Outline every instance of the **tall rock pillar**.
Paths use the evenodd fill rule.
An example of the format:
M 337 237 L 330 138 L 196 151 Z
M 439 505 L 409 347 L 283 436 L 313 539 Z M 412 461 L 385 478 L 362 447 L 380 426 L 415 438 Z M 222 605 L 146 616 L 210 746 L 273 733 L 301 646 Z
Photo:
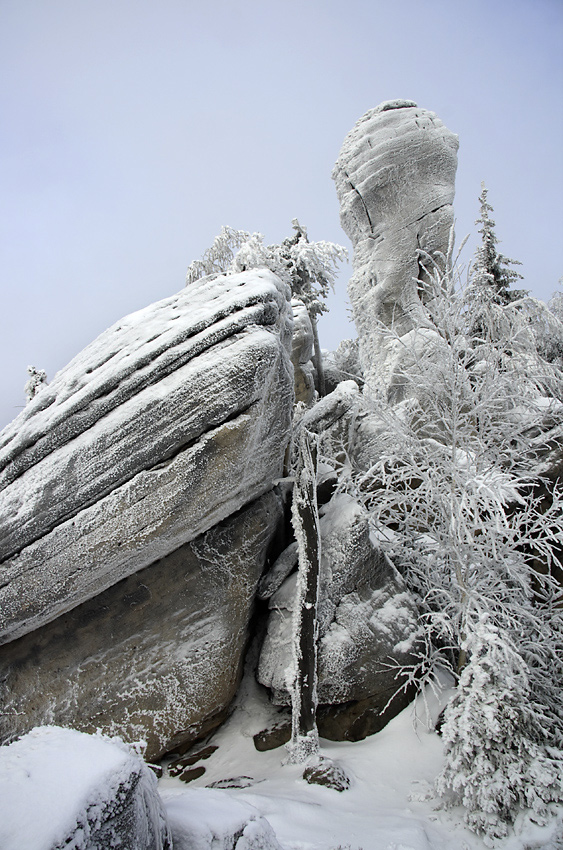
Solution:
M 418 107 L 413 101 L 397 100 L 385 102 L 365 113 L 345 139 L 333 172 L 341 208 L 341 222 L 354 247 L 354 273 L 348 287 L 359 338 L 360 357 L 369 391 L 386 393 L 389 389 L 399 350 L 381 333 L 382 325 L 393 330 L 400 337 L 414 329 L 429 324 L 424 314 L 418 280 L 424 273 L 420 263 L 420 250 L 426 252 L 439 262 L 446 255 L 452 226 L 458 141 L 434 113 Z

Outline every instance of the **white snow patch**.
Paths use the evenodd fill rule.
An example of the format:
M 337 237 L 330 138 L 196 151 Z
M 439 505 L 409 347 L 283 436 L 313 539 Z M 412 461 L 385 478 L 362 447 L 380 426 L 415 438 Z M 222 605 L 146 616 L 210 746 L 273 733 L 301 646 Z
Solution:
M 90 847 L 88 824 L 100 820 L 119 786 L 129 780 L 132 773 L 141 774 L 141 781 L 152 783 L 156 780 L 139 758 L 120 740 L 88 735 L 72 730 L 52 726 L 33 729 L 28 735 L 8 746 L 0 747 L 0 849 L 5 850 L 50 850 L 72 836 L 70 843 L 64 843 L 66 850 L 85 850 Z
M 270 825 L 257 809 L 246 803 L 235 799 L 222 791 L 203 788 L 163 790 L 162 796 L 172 834 L 174 850 L 281 850 Z
M 285 747 L 263 753 L 255 750 L 252 736 L 272 721 L 271 710 L 262 690 L 248 676 L 239 694 L 239 705 L 230 719 L 212 739 L 219 749 L 205 762 L 206 773 L 191 783 L 190 788 L 203 787 L 222 780 L 244 776 L 247 788 L 224 788 L 219 792 L 228 800 L 254 806 L 271 825 L 282 850 L 386 850 L 485 850 L 486 845 L 462 824 L 462 810 L 442 811 L 429 793 L 442 764 L 442 741 L 432 728 L 448 693 L 439 702 L 431 694 L 406 709 L 376 735 L 357 743 L 336 743 L 321 739 L 321 754 L 337 761 L 351 779 L 351 787 L 343 792 L 308 784 L 302 778 L 303 766 L 288 764 Z M 498 844 L 497 850 L 557 850 L 557 821 L 543 828 L 523 819 L 517 826 L 517 831 Z M 173 795 L 186 785 L 166 775 L 158 784 L 171 819 L 181 807 L 181 797 Z M 200 818 L 205 821 L 210 816 L 203 808 L 203 797 Z M 420 720 L 414 723 L 415 710 Z

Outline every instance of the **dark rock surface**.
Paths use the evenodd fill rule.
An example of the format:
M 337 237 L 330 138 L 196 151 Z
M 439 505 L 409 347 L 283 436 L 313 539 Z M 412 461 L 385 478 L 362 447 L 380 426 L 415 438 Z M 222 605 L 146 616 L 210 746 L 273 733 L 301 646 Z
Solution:
M 238 684 L 254 596 L 270 543 L 282 515 L 281 499 L 272 491 L 236 515 L 152 565 L 118 583 L 50 623 L 2 647 L 0 653 L 0 740 L 5 741 L 42 723 L 68 724 L 87 732 L 99 729 L 130 741 L 142 739 L 148 741 L 147 759 L 152 759 L 209 733 L 224 719 Z
M 341 767 L 331 760 L 323 757 L 318 757 L 313 764 L 306 767 L 302 777 L 310 784 L 317 784 L 341 792 L 349 788 L 350 784 L 349 778 Z
M 321 518 L 321 569 L 319 605 L 318 688 L 319 710 L 317 719 L 320 736 L 339 740 L 357 740 L 383 727 L 412 698 L 410 692 L 404 701 L 400 696 L 387 707 L 391 698 L 403 682 L 399 667 L 413 662 L 418 636 L 418 614 L 415 603 L 394 566 L 370 541 L 367 517 L 364 511 L 351 497 L 339 494 L 327 505 Z M 293 611 L 297 577 L 293 572 L 271 598 L 268 628 L 259 660 L 258 680 L 272 691 L 274 703 L 289 704 L 287 677 L 292 666 Z

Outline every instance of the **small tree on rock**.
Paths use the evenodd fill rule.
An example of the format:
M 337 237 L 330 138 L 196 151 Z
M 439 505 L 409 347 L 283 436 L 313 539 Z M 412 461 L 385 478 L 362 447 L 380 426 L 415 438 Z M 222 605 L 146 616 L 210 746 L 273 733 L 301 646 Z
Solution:
M 343 247 L 326 241 L 311 243 L 308 239 L 306 228 L 301 225 L 297 219 L 293 219 L 292 224 L 295 234 L 282 242 L 276 252 L 289 271 L 291 278 L 292 293 L 305 304 L 312 324 L 315 358 L 315 367 L 317 371 L 318 389 L 320 397 L 325 395 L 324 373 L 317 326 L 319 316 L 327 311 L 326 298 L 334 284 L 338 263 L 347 259 L 347 250 Z
M 45 370 L 38 369 L 33 366 L 28 366 L 27 371 L 30 377 L 26 383 L 24 389 L 27 401 L 30 402 L 47 382 L 47 376 Z
M 347 250 L 342 246 L 327 241 L 309 242 L 306 229 L 294 218 L 292 224 L 295 234 L 278 245 L 264 245 L 262 234 L 233 229 L 225 226 L 201 259 L 191 263 L 187 270 L 186 286 L 205 276 L 211 274 L 232 274 L 254 268 L 267 267 L 289 285 L 294 296 L 304 302 L 311 320 L 319 393 L 322 397 L 325 393 L 323 366 L 317 328 L 318 317 L 327 310 L 326 298 L 335 281 L 338 264 L 347 259 Z
M 488 314 L 495 311 L 495 306 L 505 306 L 522 298 L 527 294 L 527 290 L 516 290 L 510 289 L 513 283 L 523 277 L 510 266 L 521 265 L 519 261 L 510 259 L 501 254 L 497 249 L 498 240 L 495 233 L 495 222 L 491 217 L 494 208 L 487 201 L 488 192 L 483 181 L 479 198 L 480 206 L 480 215 L 475 223 L 480 226 L 481 242 L 475 253 L 475 258 L 471 268 L 471 284 L 468 289 L 467 294 L 473 318 L 472 337 L 480 340 L 492 323 Z

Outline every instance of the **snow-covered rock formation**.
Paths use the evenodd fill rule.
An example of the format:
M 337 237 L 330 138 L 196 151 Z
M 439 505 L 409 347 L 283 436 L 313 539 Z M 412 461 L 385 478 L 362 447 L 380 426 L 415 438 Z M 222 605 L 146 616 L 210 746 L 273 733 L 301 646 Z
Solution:
M 222 722 L 238 685 L 256 586 L 263 569 L 269 544 L 282 517 L 281 499 L 272 491 L 205 534 L 34 631 L 0 647 L 0 740 L 8 739 L 37 725 L 53 722 L 92 732 L 101 727 L 108 734 L 118 734 L 127 741 L 146 740 L 148 759 L 157 759 L 165 752 L 206 734 Z
M 361 392 L 351 375 L 372 389 L 392 387 L 397 354 L 380 333 L 381 323 L 403 337 L 425 323 L 417 279 L 424 275 L 421 251 L 438 258 L 448 249 L 457 140 L 433 114 L 401 100 L 368 111 L 345 140 L 335 171 L 343 224 L 355 246 L 355 272 L 349 288 L 359 334 L 359 353 L 354 343 L 344 343 L 328 363 L 327 382 L 333 394 L 314 404 L 313 329 L 306 307 L 268 267 L 204 277 L 177 294 L 121 320 L 80 353 L 49 385 L 40 383 L 22 414 L 0 436 L 0 700 L 0 743 L 41 724 L 55 723 L 146 740 L 148 759 L 185 746 L 214 729 L 225 716 L 238 685 L 255 597 L 273 597 L 259 675 L 280 702 L 287 701 L 296 546 L 287 550 L 288 500 L 277 487 L 291 434 L 294 399 L 311 407 L 299 424 L 327 437 L 328 460 L 369 449 L 368 440 L 352 447 L 348 438 L 359 414 Z M 354 740 L 379 729 L 390 716 L 384 707 L 401 682 L 387 663 L 410 664 L 417 634 L 417 611 L 393 567 L 370 542 L 366 512 L 341 492 L 323 511 L 319 662 L 319 722 L 322 734 Z M 318 489 L 330 500 L 337 476 L 334 468 Z M 265 578 L 264 566 L 285 550 Z
M 0 741 L 43 723 L 65 723 L 87 731 L 99 728 L 130 740 L 147 739 L 151 758 L 219 723 L 236 689 L 255 590 L 282 512 L 281 501 L 271 490 L 281 474 L 290 430 L 294 389 L 290 354 L 292 321 L 288 288 L 267 269 L 201 280 L 175 295 L 123 319 L 84 350 L 43 389 L 0 437 L 0 552 L 0 680 L 5 708 L 0 719 Z
M 419 633 L 417 609 L 400 576 L 391 563 L 370 541 L 367 513 L 350 495 L 338 494 L 321 510 L 321 566 L 319 603 L 318 698 L 321 705 L 317 715 L 320 735 L 338 740 L 357 740 L 377 731 L 406 704 L 400 695 L 389 709 L 386 705 L 402 684 L 399 667 L 413 663 Z M 297 582 L 297 575 L 294 571 L 270 598 L 268 627 L 261 654 L 258 672 L 259 681 L 273 691 L 274 703 L 289 704 L 289 684 L 293 674 L 292 639 Z M 407 703 L 412 695 L 406 694 Z
M 43 727 L 34 730 L 20 740 L 0 749 L 0 847 L 4 850 L 79 850 L 125 848 L 148 850 L 171 850 L 172 842 L 164 810 L 157 789 L 156 777 L 143 761 L 121 742 L 57 727 Z
M 225 792 L 207 788 L 196 788 L 187 790 L 172 790 L 164 792 L 163 799 L 172 833 L 174 850 L 282 850 L 269 823 L 253 806 L 229 796 Z
M 295 401 L 304 403 L 308 406 L 312 403 L 315 395 L 315 382 L 314 367 L 312 363 L 314 342 L 312 324 L 305 304 L 299 298 L 292 298 L 292 306 L 294 325 L 291 357 L 294 369 Z
M 346 137 L 333 172 L 341 208 L 341 222 L 354 247 L 354 274 L 349 284 L 349 293 L 360 344 L 360 357 L 369 390 L 387 390 L 397 355 L 381 331 L 382 326 L 393 330 L 399 337 L 413 329 L 428 324 L 422 309 L 418 279 L 425 279 L 421 251 L 440 262 L 440 254 L 446 255 L 453 221 L 453 207 L 458 141 L 434 113 L 418 107 L 413 101 L 398 100 L 386 102 L 367 112 Z
M 87 347 L 40 392 L 0 437 L 0 639 L 11 640 L 50 620 L 188 542 L 271 488 L 273 480 L 280 475 L 290 427 L 294 380 L 287 350 L 292 338 L 287 290 L 272 272 L 264 269 L 198 282 L 175 295 L 123 319 Z

